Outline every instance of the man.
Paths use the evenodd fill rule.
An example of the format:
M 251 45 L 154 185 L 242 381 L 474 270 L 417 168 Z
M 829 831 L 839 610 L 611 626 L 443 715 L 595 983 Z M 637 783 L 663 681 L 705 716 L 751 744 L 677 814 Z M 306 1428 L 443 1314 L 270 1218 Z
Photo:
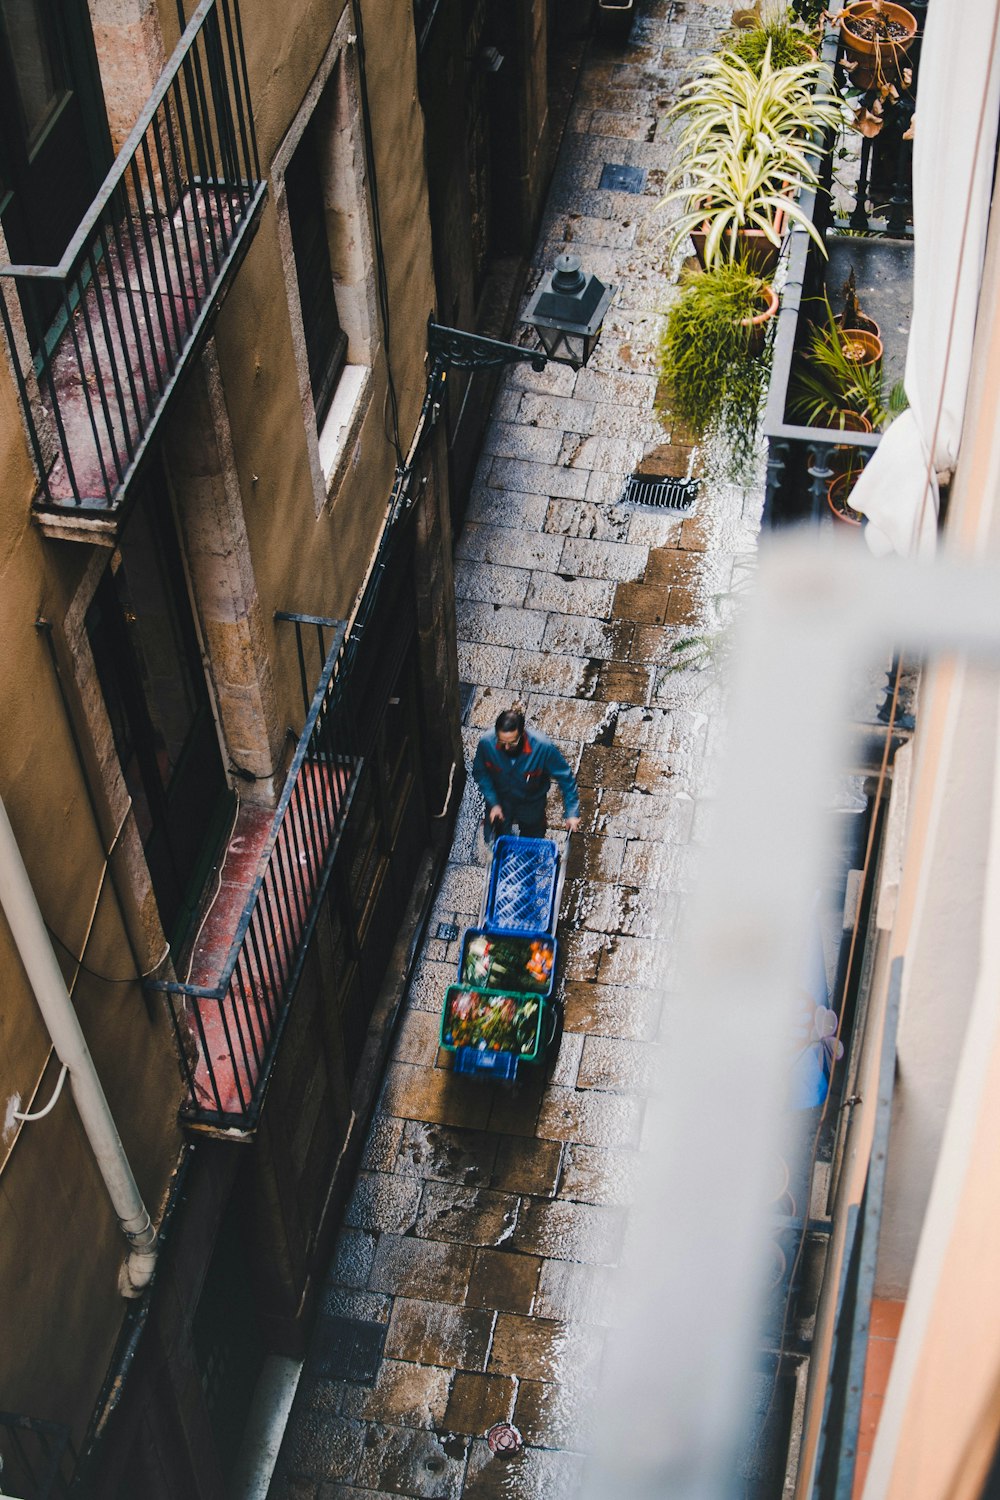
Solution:
M 523 713 L 512 709 L 499 714 L 493 734 L 483 734 L 479 742 L 473 764 L 473 775 L 486 803 L 488 832 L 497 835 L 509 833 L 516 824 L 521 834 L 528 837 L 544 837 L 546 830 L 546 798 L 553 777 L 561 790 L 567 830 L 574 833 L 580 826 L 578 789 L 574 775 L 563 755 L 552 741 L 537 731 L 527 735 Z

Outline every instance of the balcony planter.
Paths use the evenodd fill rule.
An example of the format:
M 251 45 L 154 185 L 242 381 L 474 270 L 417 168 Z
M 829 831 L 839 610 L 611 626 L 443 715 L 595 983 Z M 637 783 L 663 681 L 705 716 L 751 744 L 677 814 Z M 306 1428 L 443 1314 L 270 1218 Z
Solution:
M 626 40 L 630 32 L 634 11 L 634 0 L 598 0 L 598 13 L 599 29 L 602 35 L 618 40 Z
M 917 33 L 917 19 L 911 12 L 890 0 L 850 0 L 838 16 L 845 51 L 853 65 L 851 69 L 852 81 L 864 90 L 879 82 L 895 83 L 906 64 L 906 54 Z

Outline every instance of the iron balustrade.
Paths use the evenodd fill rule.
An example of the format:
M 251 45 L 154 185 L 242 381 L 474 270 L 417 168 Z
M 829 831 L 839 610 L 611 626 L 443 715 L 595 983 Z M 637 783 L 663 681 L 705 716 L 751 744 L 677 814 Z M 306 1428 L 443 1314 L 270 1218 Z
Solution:
M 70 1485 L 76 1458 L 68 1427 L 58 1423 L 0 1411 L 0 1493 L 28 1500 L 62 1500 L 70 1494 Z
M 255 1127 L 285 1020 L 300 976 L 362 764 L 347 683 L 344 622 L 280 613 L 276 618 L 295 623 L 298 659 L 305 692 L 307 648 L 306 629 L 315 632 L 325 659 L 262 854 L 218 982 L 208 987 L 173 981 L 147 980 L 147 988 L 167 994 L 188 1093 L 182 1115 L 187 1121 L 222 1131 L 245 1133 Z
M 23 326 L 16 328 L 6 292 L 0 298 L 4 325 L 41 484 L 40 507 L 106 516 L 119 506 L 180 375 L 207 335 L 218 306 L 247 247 L 266 195 L 257 153 L 238 0 L 201 0 L 136 124 L 57 266 L 5 265 L 0 273 L 19 295 Z

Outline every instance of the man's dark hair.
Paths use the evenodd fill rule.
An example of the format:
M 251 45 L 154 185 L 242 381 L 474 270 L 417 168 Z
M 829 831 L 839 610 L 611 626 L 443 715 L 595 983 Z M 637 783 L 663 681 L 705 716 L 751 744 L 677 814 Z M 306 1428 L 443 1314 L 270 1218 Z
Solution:
M 507 733 L 515 731 L 519 734 L 523 734 L 525 722 L 523 713 L 511 708 L 502 712 L 497 718 L 495 724 L 495 730 L 498 734 L 502 732 Z

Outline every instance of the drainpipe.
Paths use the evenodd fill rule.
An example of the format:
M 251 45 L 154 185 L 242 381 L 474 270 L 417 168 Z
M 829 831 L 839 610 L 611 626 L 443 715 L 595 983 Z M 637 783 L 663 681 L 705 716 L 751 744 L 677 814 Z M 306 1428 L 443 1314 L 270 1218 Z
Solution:
M 127 1298 L 139 1297 L 152 1276 L 157 1254 L 157 1234 L 142 1199 L 53 950 L 5 808 L 0 799 L 0 901 L 58 1059 L 67 1071 L 78 1112 L 121 1227 L 131 1247 L 119 1274 L 119 1291 Z

